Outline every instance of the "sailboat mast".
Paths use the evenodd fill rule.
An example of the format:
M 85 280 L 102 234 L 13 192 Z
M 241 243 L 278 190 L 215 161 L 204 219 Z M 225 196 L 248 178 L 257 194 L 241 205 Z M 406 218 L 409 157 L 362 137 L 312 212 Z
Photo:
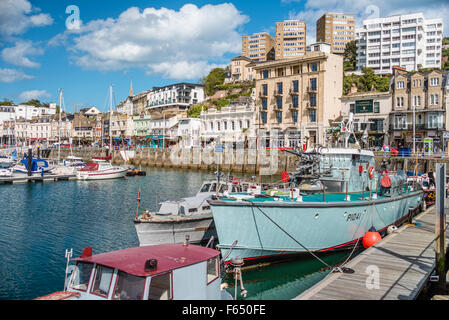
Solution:
M 61 135 L 61 121 L 62 103 L 62 89 L 60 89 L 60 95 L 59 112 L 59 122 L 58 129 L 59 127 L 58 142 L 58 161 L 60 161 L 60 153 Z
M 112 154 L 112 102 L 113 92 L 112 85 L 110 85 L 110 112 L 109 129 L 109 141 L 110 139 L 109 147 L 111 156 Z

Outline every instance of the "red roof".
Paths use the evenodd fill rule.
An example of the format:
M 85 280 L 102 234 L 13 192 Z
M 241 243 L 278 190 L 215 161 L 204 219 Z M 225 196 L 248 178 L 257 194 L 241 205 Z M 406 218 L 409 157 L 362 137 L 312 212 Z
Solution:
M 147 276 L 161 273 L 199 263 L 218 256 L 220 252 L 215 250 L 194 245 L 185 246 L 181 244 L 166 244 L 160 245 L 131 248 L 92 256 L 88 257 L 73 259 L 74 261 L 95 263 L 112 268 L 116 268 L 129 274 L 137 276 Z M 149 272 L 145 272 L 145 262 L 151 259 L 157 259 L 158 263 L 156 269 Z

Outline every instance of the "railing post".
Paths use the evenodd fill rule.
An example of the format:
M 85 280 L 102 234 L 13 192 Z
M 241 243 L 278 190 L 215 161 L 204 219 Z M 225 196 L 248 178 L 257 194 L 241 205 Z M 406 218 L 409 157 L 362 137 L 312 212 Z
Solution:
M 446 249 L 445 240 L 446 236 L 445 233 L 446 219 L 444 206 L 446 194 L 446 164 L 442 163 L 436 163 L 436 206 L 435 227 L 436 243 L 435 241 L 436 261 L 436 272 L 439 277 L 439 288 L 442 290 L 446 290 L 445 258 Z

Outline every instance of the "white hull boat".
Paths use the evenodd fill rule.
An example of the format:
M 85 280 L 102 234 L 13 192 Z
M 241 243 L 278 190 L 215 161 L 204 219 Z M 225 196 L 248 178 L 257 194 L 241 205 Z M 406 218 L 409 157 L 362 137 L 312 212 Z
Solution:
M 125 177 L 127 172 L 127 169 L 121 167 L 117 167 L 105 161 L 96 160 L 98 161 L 88 164 L 77 172 L 77 179 L 85 181 L 90 180 L 102 180 L 117 179 Z

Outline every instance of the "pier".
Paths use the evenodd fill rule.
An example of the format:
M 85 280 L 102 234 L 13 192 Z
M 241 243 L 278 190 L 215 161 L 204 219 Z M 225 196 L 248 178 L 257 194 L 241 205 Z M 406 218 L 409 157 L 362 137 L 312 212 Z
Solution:
M 26 176 L 16 177 L 18 176 L 10 177 L 4 177 L 0 178 L 0 185 L 3 184 L 17 184 L 36 183 L 53 182 L 58 181 L 62 181 L 77 180 L 76 175 L 46 175 L 42 176 L 38 175 L 40 176 Z
M 295 300 L 413 300 L 417 298 L 431 277 L 436 267 L 435 262 L 435 225 L 436 221 L 435 212 L 435 206 L 414 218 L 416 225 L 409 224 L 400 228 L 395 232 L 386 237 L 380 242 L 362 253 L 345 266 L 352 269 L 355 273 L 331 273 L 323 280 L 294 299 Z M 446 233 L 446 245 L 449 239 Z

